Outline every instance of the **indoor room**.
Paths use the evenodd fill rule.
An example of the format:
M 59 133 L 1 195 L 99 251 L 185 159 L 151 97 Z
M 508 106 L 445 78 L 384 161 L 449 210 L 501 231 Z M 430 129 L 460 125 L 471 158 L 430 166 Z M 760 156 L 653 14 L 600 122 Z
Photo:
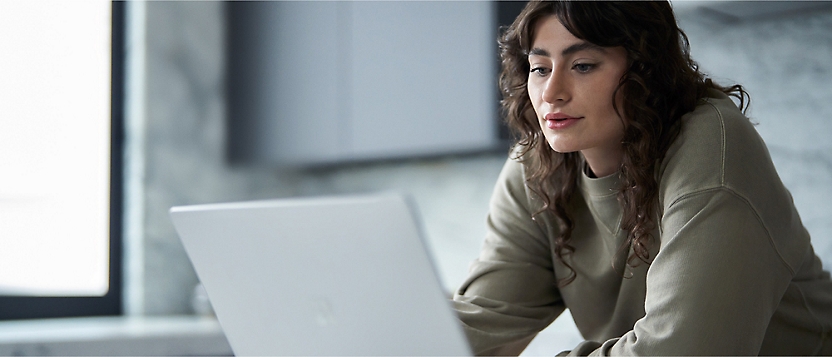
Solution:
M 489 206 L 514 142 L 501 114 L 497 36 L 519 15 L 524 2 L 464 1 L 242 1 L 0 1 L 0 174 L 0 355 L 234 355 L 209 299 L 213 286 L 203 286 L 171 218 L 171 207 L 247 201 L 395 194 L 405 196 L 444 298 L 450 300 L 467 278 L 489 232 Z M 752 99 L 746 113 L 760 137 L 826 272 L 832 262 L 832 110 L 832 2 L 682 1 L 671 1 L 679 25 L 690 42 L 690 55 L 705 75 L 724 86 L 740 83 Z M 523 349 L 521 356 L 550 356 L 576 347 L 584 340 L 568 308 Z M 249 297 L 276 289 L 263 271 L 262 290 L 238 292 Z M 367 295 L 393 294 L 381 286 Z

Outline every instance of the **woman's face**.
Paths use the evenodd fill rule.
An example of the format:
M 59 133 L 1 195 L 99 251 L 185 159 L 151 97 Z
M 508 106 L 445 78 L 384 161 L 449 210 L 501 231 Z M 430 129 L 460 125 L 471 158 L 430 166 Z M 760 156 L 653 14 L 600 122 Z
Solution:
M 627 68 L 627 56 L 624 47 L 600 47 L 575 37 L 562 25 L 556 16 L 550 16 L 539 20 L 534 29 L 534 36 L 529 58 L 530 70 L 527 86 L 529 95 L 542 131 L 552 149 L 562 153 L 581 151 L 594 174 L 600 177 L 616 172 L 622 157 L 623 120 L 613 108 L 612 96 Z M 621 90 L 616 97 L 621 109 Z

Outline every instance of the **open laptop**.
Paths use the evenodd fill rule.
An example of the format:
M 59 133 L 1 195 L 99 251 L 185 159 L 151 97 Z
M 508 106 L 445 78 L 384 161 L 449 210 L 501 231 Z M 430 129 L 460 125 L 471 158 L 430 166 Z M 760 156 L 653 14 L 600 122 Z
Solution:
M 442 288 L 408 200 L 399 194 L 291 199 L 173 207 L 169 212 L 177 231 L 213 306 L 215 312 L 235 355 L 469 355 L 470 351 L 459 324 L 452 311 L 448 297 Z

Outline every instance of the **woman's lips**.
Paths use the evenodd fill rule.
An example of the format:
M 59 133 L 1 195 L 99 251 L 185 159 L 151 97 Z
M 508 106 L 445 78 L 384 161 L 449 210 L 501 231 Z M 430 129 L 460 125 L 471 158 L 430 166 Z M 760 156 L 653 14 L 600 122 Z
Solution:
M 544 117 L 546 124 L 549 129 L 563 129 L 575 123 L 584 117 L 577 117 L 570 115 L 562 113 L 547 113 Z

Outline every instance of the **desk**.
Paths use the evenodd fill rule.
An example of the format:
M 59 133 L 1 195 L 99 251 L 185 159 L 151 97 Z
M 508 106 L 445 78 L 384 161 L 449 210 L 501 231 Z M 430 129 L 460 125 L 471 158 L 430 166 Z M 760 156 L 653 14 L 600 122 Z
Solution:
M 231 349 L 216 319 L 209 317 L 181 316 L 116 316 L 114 317 L 95 317 L 5 321 L 0 322 L 0 355 L 81 355 L 96 356 L 100 355 L 121 356 L 204 355 L 232 355 Z

